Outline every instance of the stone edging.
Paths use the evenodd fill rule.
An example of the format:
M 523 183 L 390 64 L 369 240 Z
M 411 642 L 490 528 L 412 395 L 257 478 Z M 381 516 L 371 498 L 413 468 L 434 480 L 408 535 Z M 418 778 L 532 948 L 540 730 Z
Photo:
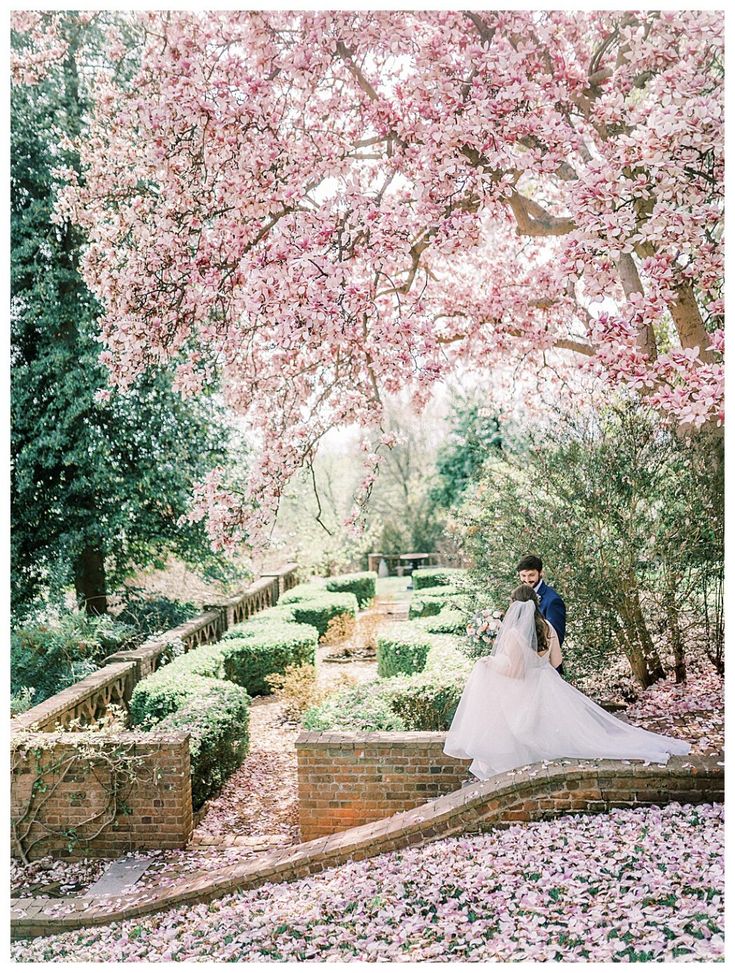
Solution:
M 195 874 L 177 884 L 136 892 L 134 887 L 127 893 L 105 899 L 81 896 L 63 899 L 23 898 L 11 900 L 11 935 L 17 939 L 59 933 L 80 928 L 120 921 L 189 903 L 208 901 L 241 889 L 297 879 L 349 861 L 355 861 L 416 844 L 469 831 L 484 831 L 522 821 L 544 820 L 571 813 L 592 813 L 618 807 L 660 805 L 674 802 L 698 804 L 722 801 L 724 790 L 724 767 L 719 757 L 672 757 L 667 765 L 612 760 L 588 761 L 562 760 L 511 771 L 438 798 L 410 811 L 282 850 L 271 851 L 246 862 Z

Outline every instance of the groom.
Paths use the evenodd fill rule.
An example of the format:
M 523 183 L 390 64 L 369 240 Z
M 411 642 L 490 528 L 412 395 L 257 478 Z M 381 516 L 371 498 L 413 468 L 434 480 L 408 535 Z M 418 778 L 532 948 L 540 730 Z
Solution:
M 560 647 L 563 643 L 565 634 L 566 616 L 566 608 L 564 602 L 555 590 L 544 582 L 542 575 L 543 568 L 542 561 L 539 557 L 532 555 L 527 555 L 520 560 L 517 567 L 521 583 L 530 585 L 535 591 L 539 599 L 540 612 L 558 633 Z M 564 675 L 563 664 L 556 668 L 560 675 Z

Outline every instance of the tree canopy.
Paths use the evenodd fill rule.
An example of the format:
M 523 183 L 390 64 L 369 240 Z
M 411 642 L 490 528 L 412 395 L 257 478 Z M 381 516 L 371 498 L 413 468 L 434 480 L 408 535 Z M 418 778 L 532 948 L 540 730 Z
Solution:
M 384 394 L 410 387 L 418 404 L 427 401 L 437 380 L 466 365 L 490 369 L 521 354 L 531 363 L 592 369 L 611 387 L 630 386 L 668 421 L 696 428 L 722 420 L 723 17 L 717 11 L 436 11 L 138 13 L 130 17 L 137 67 L 127 72 L 131 49 L 115 26 L 107 30 L 106 60 L 94 64 L 95 114 L 79 145 L 84 177 L 71 170 L 61 211 L 89 234 L 84 278 L 103 305 L 104 360 L 114 384 L 126 387 L 146 368 L 174 361 L 179 389 L 194 394 L 217 368 L 223 370 L 228 403 L 263 432 L 264 449 L 242 499 L 213 476 L 201 487 L 210 507 L 230 510 L 218 541 L 229 543 L 235 524 L 252 543 L 262 543 L 287 479 L 306 461 L 328 428 L 350 422 L 380 428 Z M 19 14 L 34 54 L 17 67 L 21 80 L 32 81 L 63 49 L 55 15 Z M 376 452 L 369 450 L 357 508 L 375 480 Z

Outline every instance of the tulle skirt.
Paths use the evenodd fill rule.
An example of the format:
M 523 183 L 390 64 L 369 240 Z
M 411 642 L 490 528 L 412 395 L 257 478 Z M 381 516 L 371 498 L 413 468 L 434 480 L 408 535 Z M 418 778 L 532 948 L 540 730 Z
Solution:
M 692 747 L 688 742 L 650 732 L 623 722 L 603 709 L 565 680 L 548 664 L 528 671 L 521 680 L 508 677 L 480 659 L 471 672 L 445 742 L 444 753 L 454 757 L 473 760 L 469 771 L 481 780 L 517 767 L 545 760 L 564 758 L 642 759 L 665 764 L 671 755 L 686 755 Z

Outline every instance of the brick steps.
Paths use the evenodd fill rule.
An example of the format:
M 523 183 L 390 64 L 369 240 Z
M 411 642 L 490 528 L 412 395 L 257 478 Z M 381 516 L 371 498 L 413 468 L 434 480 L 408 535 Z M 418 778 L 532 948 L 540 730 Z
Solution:
M 360 860 L 411 845 L 472 831 L 485 831 L 519 822 L 550 819 L 564 814 L 605 811 L 615 807 L 632 807 L 675 802 L 699 804 L 723 801 L 725 771 L 720 757 L 672 757 L 666 766 L 628 761 L 556 761 L 512 771 L 444 795 L 411 810 L 281 850 L 275 850 L 217 870 L 193 874 L 177 884 L 135 892 L 134 886 L 130 891 L 101 900 L 86 896 L 63 899 L 28 898 L 11 900 L 11 934 L 14 939 L 53 934 L 94 925 L 103 925 L 190 903 L 207 901 L 240 889 L 301 878 L 350 861 Z

